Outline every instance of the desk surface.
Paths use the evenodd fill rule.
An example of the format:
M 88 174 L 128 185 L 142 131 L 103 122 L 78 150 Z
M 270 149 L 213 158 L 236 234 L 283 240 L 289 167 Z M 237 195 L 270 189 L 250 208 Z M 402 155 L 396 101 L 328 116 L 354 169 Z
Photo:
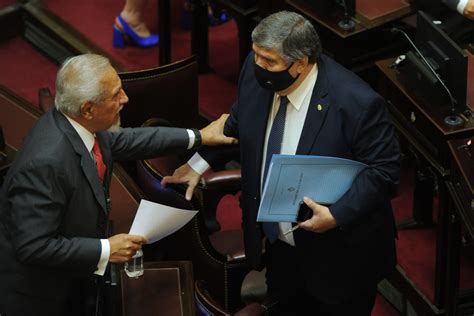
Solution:
M 356 0 L 356 18 L 360 20 L 363 25 L 370 27 L 377 26 L 387 22 L 392 21 L 396 19 L 406 15 L 414 12 L 410 5 L 407 1 L 401 0 L 386 0 L 382 1 L 364 0 Z
M 437 131 L 447 139 L 457 138 L 461 138 L 474 132 L 474 119 L 472 116 L 468 118 L 462 115 L 462 117 L 464 124 L 460 126 L 450 126 L 444 123 L 444 118 L 446 114 L 442 112 L 439 108 L 431 107 L 427 101 L 416 95 L 413 90 L 405 86 L 403 82 L 399 78 L 399 74 L 398 70 L 389 67 L 395 60 L 391 58 L 375 62 L 380 71 L 384 74 L 386 78 L 390 81 L 411 101 L 414 106 L 437 130 Z
M 347 38 L 367 30 L 367 28 L 360 23 L 355 23 L 355 28 L 350 31 L 344 31 L 338 26 L 338 22 L 343 19 L 343 12 L 336 11 L 331 14 L 323 14 L 319 13 L 315 10 L 309 5 L 305 2 L 298 0 L 286 0 L 286 2 L 289 6 L 294 8 L 302 12 L 309 17 L 323 25 L 342 38 Z
M 342 38 L 350 37 L 370 29 L 381 25 L 407 15 L 413 12 L 409 4 L 408 4 L 403 0 L 387 0 L 375 2 L 372 0 L 356 0 L 356 16 L 351 19 L 355 22 L 355 29 L 348 31 L 344 31 L 338 26 L 338 22 L 343 19 L 343 14 L 342 10 L 336 10 L 330 14 L 322 14 L 311 7 L 307 2 L 299 0 L 286 0 L 286 3 L 290 6 L 302 12 L 326 27 Z
M 122 269 L 121 274 L 122 304 L 122 311 L 124 316 L 144 316 L 151 315 L 174 316 L 183 315 L 181 316 L 195 315 L 194 294 L 194 281 L 192 269 L 192 265 L 190 261 L 161 261 L 157 262 L 144 262 L 145 272 L 140 278 L 129 278 Z

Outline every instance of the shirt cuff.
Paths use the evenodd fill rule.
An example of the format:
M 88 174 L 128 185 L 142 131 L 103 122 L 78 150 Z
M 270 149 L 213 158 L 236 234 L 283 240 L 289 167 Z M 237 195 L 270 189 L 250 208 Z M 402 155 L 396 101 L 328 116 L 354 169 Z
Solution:
M 189 136 L 189 141 L 187 149 L 189 149 L 193 148 L 195 141 L 195 133 L 190 129 L 188 129 L 186 130 Z
M 104 275 L 109 259 L 110 255 L 110 245 L 108 239 L 101 239 L 101 254 L 100 259 L 97 265 L 97 269 L 94 273 L 94 274 L 102 276 Z
M 457 5 L 457 10 L 460 14 L 464 14 L 464 10 L 469 0 L 459 0 L 458 4 Z
M 198 154 L 200 153 L 196 153 L 189 159 L 188 163 L 192 169 L 196 172 L 201 175 L 205 172 L 211 168 L 207 161 Z

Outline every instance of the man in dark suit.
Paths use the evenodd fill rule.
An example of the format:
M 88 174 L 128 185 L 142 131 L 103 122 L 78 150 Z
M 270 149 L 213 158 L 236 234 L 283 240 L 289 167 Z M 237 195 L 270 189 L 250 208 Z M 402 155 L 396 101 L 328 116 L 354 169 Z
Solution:
M 453 10 L 455 10 L 459 12 L 459 13 L 472 20 L 474 20 L 474 0 L 443 0 L 443 4 L 444 3 Z
M 57 75 L 55 107 L 42 116 L 26 138 L 7 175 L 0 196 L 0 315 L 5 316 L 44 315 L 96 315 L 98 279 L 94 275 L 103 275 L 108 262 L 123 263 L 130 259 L 146 240 L 142 237 L 125 234 L 119 234 L 106 239 L 107 218 L 110 210 L 109 188 L 114 161 L 142 159 L 164 154 L 181 152 L 203 144 L 228 144 L 236 141 L 223 135 L 225 116 L 200 131 L 175 128 L 151 128 L 119 129 L 119 112 L 129 99 L 122 88 L 120 79 L 106 58 L 98 55 L 86 54 L 66 60 Z
M 279 301 L 277 309 L 273 311 L 276 315 L 307 315 L 310 310 L 312 315 L 370 315 L 375 300 L 377 283 L 393 270 L 396 262 L 395 243 L 396 233 L 390 200 L 394 196 L 399 178 L 399 147 L 382 98 L 359 78 L 328 57 L 321 54 L 320 40 L 312 24 L 301 15 L 291 12 L 278 12 L 262 20 L 252 33 L 253 51 L 248 57 L 241 72 L 237 99 L 225 126 L 225 134 L 239 139 L 240 158 L 242 177 L 241 205 L 243 212 L 244 241 L 247 259 L 255 267 L 260 267 L 262 260 L 262 238 L 266 235 L 265 261 L 267 273 L 268 296 Z M 369 165 L 358 174 L 351 187 L 337 202 L 327 208 L 306 197 L 303 201 L 312 209 L 313 215 L 309 220 L 299 223 L 300 229 L 284 236 L 293 223 L 278 223 L 275 237 L 275 225 L 256 222 L 267 163 L 272 154 L 278 127 L 283 127 L 283 135 L 278 141 L 276 153 L 341 157 L 359 161 Z M 203 171 L 228 155 L 222 149 L 203 148 L 189 162 L 176 170 L 173 176 L 164 178 L 163 183 L 188 183 L 187 199 L 189 198 Z M 286 105 L 283 117 L 279 110 Z

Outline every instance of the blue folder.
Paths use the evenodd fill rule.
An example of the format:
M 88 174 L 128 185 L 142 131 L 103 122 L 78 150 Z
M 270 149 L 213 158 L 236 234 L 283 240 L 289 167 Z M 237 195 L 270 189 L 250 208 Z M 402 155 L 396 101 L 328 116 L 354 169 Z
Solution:
M 257 217 L 257 221 L 262 222 L 296 222 L 300 203 L 306 195 L 315 201 L 321 204 L 333 204 L 349 189 L 358 173 L 368 165 L 352 160 L 334 157 L 320 156 L 292 155 L 273 155 L 270 165 Z

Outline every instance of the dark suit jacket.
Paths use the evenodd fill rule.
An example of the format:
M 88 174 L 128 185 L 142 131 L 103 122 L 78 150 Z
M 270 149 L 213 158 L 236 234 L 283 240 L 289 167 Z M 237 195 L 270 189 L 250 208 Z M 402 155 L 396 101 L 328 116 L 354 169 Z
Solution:
M 118 133 L 96 133 L 107 169 L 103 186 L 100 182 L 95 165 L 83 142 L 63 114 L 53 109 L 42 116 L 26 138 L 15 160 L 6 177 L 0 197 L 0 310 L 19 307 L 19 300 L 26 304 L 32 304 L 35 315 L 66 315 L 66 308 L 71 309 L 71 302 L 81 295 L 81 287 L 85 287 L 93 278 L 101 251 L 100 237 L 104 239 L 109 208 L 107 202 L 110 182 L 114 161 L 148 158 L 162 154 L 186 150 L 189 140 L 186 130 L 173 128 L 148 128 L 126 129 Z M 42 310 L 34 307 L 34 301 L 51 302 Z
M 452 9 L 456 11 L 457 9 L 458 3 L 459 5 L 459 0 L 442 0 L 442 2 Z
M 372 286 L 393 269 L 396 261 L 394 240 L 396 235 L 390 200 L 394 195 L 399 178 L 399 147 L 382 98 L 359 78 L 326 56 L 322 56 L 318 64 L 318 75 L 296 154 L 334 156 L 360 161 L 369 165 L 357 177 L 349 191 L 336 203 L 329 207 L 338 224 L 337 228 L 321 234 L 297 229 L 294 234 L 298 258 L 307 273 L 305 277 L 314 295 L 325 301 L 339 301 Z M 262 88 L 257 82 L 254 75 L 254 56 L 252 52 L 247 59 L 240 76 L 238 96 L 226 125 L 226 134 L 239 138 L 242 179 L 241 205 L 243 210 L 244 239 L 247 259 L 256 267 L 260 265 L 263 233 L 260 224 L 255 221 L 260 201 L 260 179 L 265 132 L 269 111 L 272 103 L 273 93 Z M 204 148 L 199 153 L 212 165 L 223 158 L 222 149 Z M 322 104 L 322 111 L 318 111 L 318 104 Z

